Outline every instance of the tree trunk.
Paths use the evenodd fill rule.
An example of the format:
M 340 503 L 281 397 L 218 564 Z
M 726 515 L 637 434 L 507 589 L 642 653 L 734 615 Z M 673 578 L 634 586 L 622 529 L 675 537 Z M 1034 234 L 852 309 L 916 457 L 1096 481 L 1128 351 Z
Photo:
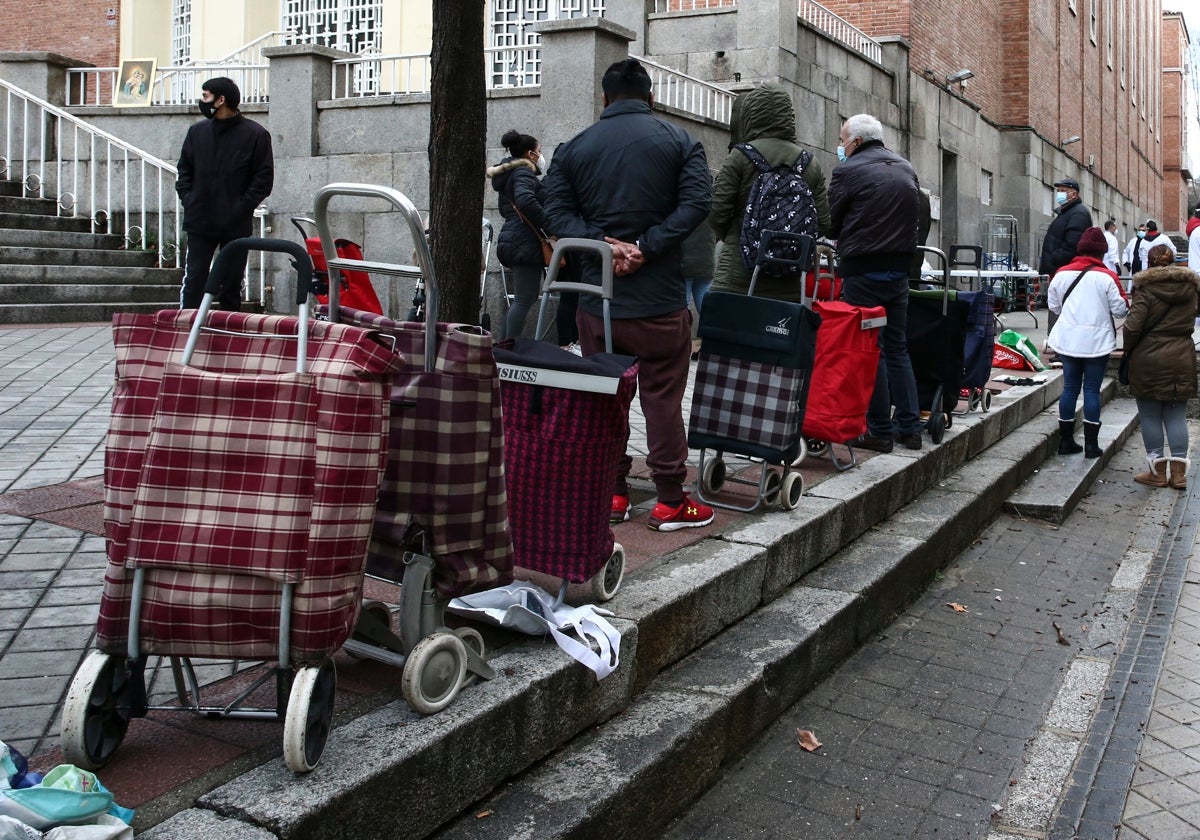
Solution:
M 485 4 L 479 0 L 439 0 L 433 3 L 432 62 L 429 156 L 430 164 L 430 231 L 431 247 L 440 299 L 438 321 L 479 323 L 483 193 L 485 163 L 486 99 L 484 80 L 484 40 Z

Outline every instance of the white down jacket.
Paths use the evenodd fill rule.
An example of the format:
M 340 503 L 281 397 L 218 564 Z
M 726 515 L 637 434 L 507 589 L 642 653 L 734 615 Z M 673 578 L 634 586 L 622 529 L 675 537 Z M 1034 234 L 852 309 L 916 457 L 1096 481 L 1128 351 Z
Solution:
M 1128 311 L 1128 305 L 1113 275 L 1102 267 L 1080 269 L 1076 260 L 1055 274 L 1048 289 L 1048 307 L 1059 316 L 1048 337 L 1048 346 L 1060 355 L 1082 358 L 1091 358 L 1110 354 L 1116 348 L 1116 336 L 1113 318 L 1124 317 Z M 1071 288 L 1082 273 L 1082 278 Z

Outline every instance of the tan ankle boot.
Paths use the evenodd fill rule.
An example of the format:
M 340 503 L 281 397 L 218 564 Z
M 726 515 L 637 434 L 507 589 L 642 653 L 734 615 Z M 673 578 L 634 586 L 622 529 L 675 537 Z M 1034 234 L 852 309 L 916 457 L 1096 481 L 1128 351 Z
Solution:
M 1180 490 L 1186 489 L 1186 476 L 1188 464 L 1188 459 L 1170 458 L 1170 476 L 1168 482 L 1169 487 Z
M 1155 458 L 1147 456 L 1149 470 L 1134 477 L 1134 481 L 1147 486 L 1163 488 L 1168 486 L 1168 458 Z

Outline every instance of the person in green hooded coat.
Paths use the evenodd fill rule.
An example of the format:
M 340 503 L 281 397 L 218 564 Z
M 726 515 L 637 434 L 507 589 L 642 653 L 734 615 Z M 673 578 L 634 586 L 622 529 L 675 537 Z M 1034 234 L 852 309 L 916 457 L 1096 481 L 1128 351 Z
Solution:
M 796 141 L 794 108 L 790 94 L 780 85 L 763 85 L 736 98 L 731 122 L 731 139 L 730 150 L 716 178 L 708 222 L 723 245 L 710 290 L 747 294 L 751 275 L 741 258 L 740 238 L 745 206 L 757 171 L 747 156 L 732 146 L 744 142 L 749 143 L 773 166 L 793 164 L 803 149 Z M 814 157 L 802 174 L 811 191 L 817 211 L 819 235 L 827 235 L 831 225 L 825 175 Z M 800 302 L 801 290 L 795 278 L 778 278 L 761 275 L 755 287 L 755 296 Z

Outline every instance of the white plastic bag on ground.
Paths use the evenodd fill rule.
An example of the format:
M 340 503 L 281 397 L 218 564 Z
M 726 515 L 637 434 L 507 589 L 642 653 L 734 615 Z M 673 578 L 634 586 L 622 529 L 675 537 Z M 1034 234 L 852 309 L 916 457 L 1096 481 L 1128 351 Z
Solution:
M 517 581 L 507 585 L 453 599 L 446 607 L 451 613 L 531 635 L 551 635 L 560 648 L 590 669 L 601 679 L 612 673 L 619 665 L 620 634 L 605 618 L 613 613 L 590 604 L 574 608 L 562 603 L 555 609 L 555 598 L 535 584 Z

